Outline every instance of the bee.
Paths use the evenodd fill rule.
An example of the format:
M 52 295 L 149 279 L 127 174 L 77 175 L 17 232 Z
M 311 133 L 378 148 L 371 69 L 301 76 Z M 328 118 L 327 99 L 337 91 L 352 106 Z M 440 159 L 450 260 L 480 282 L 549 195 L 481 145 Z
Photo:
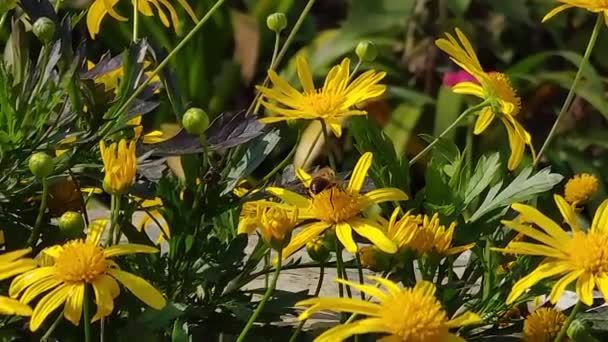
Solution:
M 328 167 L 323 167 L 312 174 L 312 179 L 310 183 L 309 190 L 314 195 L 318 194 L 324 190 L 337 186 L 341 185 L 341 180 L 336 176 L 335 171 Z

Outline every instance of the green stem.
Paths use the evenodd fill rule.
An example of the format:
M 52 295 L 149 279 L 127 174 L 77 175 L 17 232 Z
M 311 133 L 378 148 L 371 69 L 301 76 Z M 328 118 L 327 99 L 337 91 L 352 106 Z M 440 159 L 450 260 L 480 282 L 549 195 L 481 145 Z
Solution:
M 469 167 L 469 172 L 471 172 L 473 167 L 473 157 L 474 129 L 474 124 L 473 120 L 470 120 L 469 125 L 467 130 L 466 143 L 466 163 Z M 470 174 L 466 177 L 470 176 Z
M 471 107 L 466 110 L 449 126 L 425 148 L 410 160 L 409 165 L 410 166 L 414 165 L 417 160 L 419 159 L 432 149 L 435 144 L 448 133 L 453 129 L 459 125 L 461 121 L 467 117 L 470 114 L 475 112 L 489 104 L 488 100 L 482 102 L 475 106 Z
M 118 226 L 118 222 L 120 210 L 121 195 L 111 195 L 111 216 L 110 229 L 107 237 L 106 238 L 106 247 L 112 246 L 114 236 L 116 231 L 119 231 Z M 113 243 L 117 243 L 116 241 Z
M 28 240 L 27 244 L 33 247 L 38 240 L 40 233 L 40 228 L 47 205 L 48 191 L 48 181 L 46 177 L 43 177 L 41 180 L 43 189 L 41 201 L 37 217 L 35 223 L 34 227 Z
M 574 307 L 571 312 L 567 319 L 564 323 L 554 341 L 555 342 L 561 342 L 566 336 L 567 330 L 569 326 L 575 318 L 579 311 L 582 309 L 583 303 L 579 300 Z
M 258 304 L 256 309 L 252 315 L 249 319 L 245 327 L 241 332 L 237 339 L 237 342 L 243 342 L 248 332 L 253 326 L 256 319 L 259 315 L 275 289 L 281 268 L 282 262 L 282 249 L 278 249 L 277 264 L 276 268 L 270 287 L 267 287 L 266 291 L 263 298 Z
M 137 87 L 133 93 L 121 106 L 117 111 L 117 116 L 126 111 L 136 98 L 143 92 L 154 77 L 160 73 L 160 72 L 183 47 L 188 43 L 224 2 L 226 0 L 218 0 L 205 15 L 192 29 L 158 65 L 142 83 Z M 102 130 L 101 136 L 105 136 L 113 127 L 113 122 L 112 122 Z
M 348 281 L 348 278 L 344 264 L 340 247 L 341 243 L 337 237 L 335 237 L 336 251 L 335 249 L 336 255 L 336 262 L 337 276 L 347 281 Z M 347 296 L 352 299 L 352 295 L 350 287 L 351 286 L 345 285 Z M 343 284 L 338 283 L 339 287 L 339 291 L 340 297 L 344 297 Z
M 54 322 L 52 324 L 47 330 L 40 340 L 42 342 L 47 342 L 50 338 L 51 335 L 55 330 L 59 324 L 61 322 L 64 315 L 64 310 L 62 310 L 56 318 Z
M 90 342 L 92 341 L 91 336 L 91 319 L 90 294 L 90 286 L 87 284 L 85 284 L 83 304 L 84 318 L 84 324 L 85 342 Z
M 61 6 L 61 5 L 63 2 L 63 0 L 56 0 L 54 7 L 55 14 L 56 12 L 57 14 L 59 10 Z
M 280 64 L 297 33 L 301 27 L 305 19 L 312 8 L 316 0 L 309 0 L 305 7 L 301 13 L 285 41 L 275 60 L 275 63 L 271 64 L 270 70 L 274 70 Z M 259 109 L 259 99 L 262 94 L 258 91 L 247 112 L 250 113 L 255 106 L 253 113 L 257 113 Z M 268 74 L 262 83 L 262 85 L 267 85 L 269 78 Z
M 364 285 L 363 271 L 362 266 L 360 254 L 358 251 L 355 255 L 356 257 L 357 267 L 358 271 L 359 283 L 362 285 Z M 360 296 L 362 300 L 365 300 L 365 295 L 363 291 L 360 291 Z
M 330 166 L 334 171 L 337 171 L 336 164 L 329 142 L 329 135 L 327 130 L 327 126 L 324 120 L 320 119 L 322 120 L 318 120 L 321 122 L 321 126 L 324 139 L 324 144 L 326 153 L 329 160 Z
M 597 17 L 595 25 L 592 32 L 582 60 L 580 61 L 579 67 L 567 96 L 553 125 L 548 135 L 534 161 L 534 165 L 537 165 L 543 153 L 550 143 L 556 132 L 557 127 L 559 123 L 563 118 L 563 116 L 567 113 L 574 98 L 576 88 L 582 76 L 583 69 L 588 62 L 594 47 L 603 22 L 603 14 L 600 13 Z
M 320 265 L 319 277 L 318 281 L 317 286 L 313 295 L 313 297 L 318 297 L 324 280 L 324 275 L 325 271 L 324 264 Z M 303 327 L 307 321 L 309 319 L 305 319 L 300 322 L 295 332 L 293 333 L 288 342 L 295 342 Z
M 279 49 L 280 40 L 280 36 L 279 32 L 275 32 L 275 39 L 273 52 L 271 61 L 270 65 L 270 69 L 273 70 L 274 70 L 276 62 Z
M 133 8 L 133 30 L 132 35 L 133 33 L 132 39 L 133 43 L 136 43 L 138 39 L 139 25 L 139 15 L 138 4 L 139 0 L 132 0 Z
M 272 250 L 269 250 L 269 252 L 264 255 L 264 266 L 265 268 L 269 266 L 270 264 L 270 252 Z M 270 277 L 268 273 L 264 275 L 264 287 L 267 288 L 268 288 L 269 282 L 270 281 L 269 277 Z

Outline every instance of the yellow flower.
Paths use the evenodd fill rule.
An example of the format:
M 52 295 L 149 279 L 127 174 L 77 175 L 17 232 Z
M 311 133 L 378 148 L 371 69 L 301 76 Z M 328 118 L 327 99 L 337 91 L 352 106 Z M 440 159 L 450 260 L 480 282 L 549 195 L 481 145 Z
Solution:
M 407 214 L 397 221 L 398 208 L 393 213 L 387 227 L 387 236 L 393 240 L 401 250 L 407 248 L 411 249 L 421 256 L 430 253 L 436 254 L 442 256 L 446 256 L 460 253 L 473 247 L 474 243 L 462 246 L 455 247 L 451 247 L 454 230 L 456 226 L 456 222 L 452 222 L 448 228 L 440 224 L 439 217 L 436 212 L 431 218 L 427 215 L 418 215 L 416 216 Z
M 516 203 L 511 207 L 528 221 L 537 225 L 540 229 L 514 221 L 501 221 L 504 225 L 541 243 L 523 242 L 510 242 L 507 247 L 494 249 L 506 253 L 537 256 L 545 257 L 540 265 L 532 272 L 518 281 L 513 287 L 507 299 L 507 304 L 511 304 L 528 289 L 543 279 L 561 277 L 554 285 L 550 294 L 550 301 L 555 304 L 568 286 L 576 279 L 576 291 L 581 301 L 587 305 L 591 305 L 593 301 L 593 291 L 596 287 L 602 294 L 604 298 L 608 300 L 608 200 L 604 201 L 597 210 L 589 230 L 585 232 L 577 223 L 574 210 L 563 197 L 555 194 L 554 199 L 565 221 L 570 227 L 572 231 L 571 235 L 558 224 L 531 206 Z
M 602 15 L 603 13 L 607 26 L 608 24 L 608 0 L 556 0 L 561 4 L 546 14 L 542 20 L 544 22 L 550 19 L 559 13 L 565 10 L 575 7 L 582 8 L 594 13 Z
M 31 252 L 31 248 L 26 248 L 5 253 L 0 256 L 0 281 L 28 271 L 37 267 L 36 261 L 30 258 L 24 258 L 22 257 Z M 29 316 L 33 313 L 31 309 L 28 305 L 4 296 L 0 296 L 0 315 L 16 315 Z
M 129 20 L 115 11 L 113 7 L 120 1 L 118 0 L 95 0 L 89 8 L 87 15 L 87 27 L 93 39 L 99 33 L 102 20 L 108 14 L 115 19 L 121 21 Z M 176 31 L 180 23 L 178 16 L 174 7 L 168 0 L 138 0 L 138 11 L 145 16 L 155 16 L 151 6 L 156 8 L 159 17 L 163 25 L 167 27 L 172 25 Z M 195 23 L 199 22 L 193 10 L 185 0 L 177 0 Z M 161 3 L 164 7 L 164 10 L 161 6 Z M 168 11 L 169 17 L 167 16 Z
M 298 56 L 296 60 L 297 71 L 303 91 L 299 92 L 272 70 L 267 71 L 275 88 L 257 87 L 263 96 L 261 103 L 276 115 L 260 119 L 264 123 L 272 123 L 287 120 L 301 119 L 310 120 L 322 120 L 329 126 L 336 136 L 341 137 L 341 120 L 349 116 L 358 115 L 365 115 L 367 111 L 351 109 L 356 105 L 381 95 L 385 92 L 387 86 L 376 84 L 385 77 L 386 73 L 369 70 L 350 82 L 350 60 L 346 57 L 340 64 L 333 67 L 327 75 L 323 87 L 319 89 L 315 87 L 308 63 L 305 58 Z
M 528 315 L 524 321 L 523 334 L 525 342 L 551 342 L 558 334 L 567 317 L 563 313 L 552 308 L 539 308 L 529 315 Z
M 378 341 L 401 341 L 434 342 L 463 341 L 464 340 L 450 333 L 448 329 L 481 322 L 479 315 L 469 312 L 453 319 L 448 319 L 447 313 L 435 296 L 436 288 L 434 284 L 426 281 L 419 282 L 412 288 L 400 288 L 395 282 L 379 277 L 372 276 L 368 278 L 385 287 L 385 292 L 375 286 L 349 282 L 341 279 L 335 279 L 340 283 L 346 284 L 376 298 L 372 302 L 348 298 L 313 298 L 296 303 L 296 306 L 311 306 L 299 316 L 299 320 L 308 319 L 313 313 L 324 310 L 329 310 L 364 315 L 368 317 L 354 322 L 338 326 L 328 330 L 314 340 L 316 342 L 339 342 L 357 334 L 380 333 L 389 334 Z
M 100 240 L 108 220 L 103 219 L 93 222 L 89 227 L 89 232 L 86 240 L 73 240 L 61 245 L 50 247 L 41 252 L 42 267 L 23 273 L 12 281 L 9 291 L 9 295 L 14 298 L 19 296 L 21 302 L 27 304 L 43 293 L 50 291 L 38 301 L 34 309 L 30 323 L 31 332 L 37 330 L 45 319 L 64 302 L 64 317 L 74 325 L 78 325 L 81 317 L 86 286 L 92 286 L 98 310 L 92 319 L 94 321 L 110 315 L 114 308 L 113 300 L 121 293 L 117 281 L 121 283 L 138 298 L 151 307 L 158 310 L 164 307 L 166 302 L 162 294 L 145 280 L 133 274 L 120 270 L 116 264 L 109 258 L 124 255 L 138 253 L 157 253 L 157 249 L 149 246 L 136 244 L 120 244 L 105 248 L 99 245 Z
M 582 173 L 576 175 L 569 180 L 568 181 L 565 186 L 565 200 L 575 206 L 578 204 L 587 200 L 597 191 L 599 182 L 597 178 L 593 175 L 586 173 Z
M 119 143 L 112 143 L 108 148 L 103 141 L 100 141 L 100 149 L 105 171 L 103 186 L 105 191 L 111 194 L 122 194 L 128 191 L 130 187 L 134 184 L 137 170 L 137 161 L 135 151 L 135 141 L 127 142 L 122 138 Z
M 353 171 L 352 176 L 347 187 L 339 185 L 327 188 L 317 194 L 311 194 L 311 199 L 286 189 L 275 187 L 268 187 L 267 191 L 299 209 L 298 220 L 313 220 L 302 227 L 300 232 L 292 239 L 290 244 L 283 250 L 283 258 L 287 257 L 330 228 L 335 227 L 336 235 L 338 239 L 350 253 L 355 253 L 358 249 L 352 235 L 353 230 L 357 233 L 371 242 L 381 250 L 387 253 L 395 253 L 398 247 L 386 236 L 381 227 L 375 221 L 362 216 L 363 212 L 372 205 L 388 201 L 402 201 L 408 198 L 404 192 L 395 188 L 379 188 L 364 194 L 360 193 L 368 170 L 371 166 L 373 155 L 367 151 L 358 161 Z M 308 188 L 313 177 L 300 168 L 296 174 Z
M 443 38 L 436 41 L 436 45 L 442 50 L 449 55 L 451 60 L 475 78 L 480 84 L 468 81 L 461 82 L 451 87 L 455 93 L 472 95 L 490 102 L 480 110 L 474 129 L 474 134 L 481 134 L 493 121 L 495 117 L 499 117 L 507 129 L 511 153 L 508 163 L 509 170 L 513 170 L 518 167 L 523 157 L 525 145 L 529 146 L 533 155 L 535 154 L 532 144 L 530 135 L 515 118 L 521 109 L 521 100 L 512 86 L 509 78 L 504 74 L 496 72 L 485 73 L 470 42 L 460 29 L 456 28 L 456 33 L 460 43 L 450 34 L 446 33 L 447 39 Z
M 257 218 L 259 230 L 263 239 L 274 248 L 281 249 L 285 247 L 290 241 L 292 231 L 298 221 L 298 208 L 287 208 L 283 205 L 270 202 L 271 204 L 259 208 L 257 212 Z

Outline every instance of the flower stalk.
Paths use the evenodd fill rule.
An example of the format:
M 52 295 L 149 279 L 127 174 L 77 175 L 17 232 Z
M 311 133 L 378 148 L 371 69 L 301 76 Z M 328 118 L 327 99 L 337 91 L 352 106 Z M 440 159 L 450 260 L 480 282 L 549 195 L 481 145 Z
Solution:
M 555 338 L 554 342 L 561 342 L 566 336 L 568 328 L 570 325 L 574 320 L 579 311 L 582 309 L 583 303 L 579 300 L 574 307 L 571 312 L 567 319 L 564 323 L 560 330 L 559 334 Z
M 48 194 L 49 190 L 47 177 L 42 177 L 41 180 L 43 189 L 41 201 L 38 213 L 33 230 L 27 242 L 28 245 L 33 247 L 38 240 L 40 233 L 40 228 L 42 221 L 47 205 Z
M 91 314 L 90 291 L 90 287 L 87 283 L 84 288 L 84 301 L 83 305 L 84 317 L 84 324 L 85 342 L 92 342 L 91 333 Z

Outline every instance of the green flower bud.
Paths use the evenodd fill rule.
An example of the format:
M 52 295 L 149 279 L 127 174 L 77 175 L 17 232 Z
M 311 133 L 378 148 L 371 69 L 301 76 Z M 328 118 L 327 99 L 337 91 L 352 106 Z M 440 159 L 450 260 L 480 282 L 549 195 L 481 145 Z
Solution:
M 591 323 L 587 321 L 580 319 L 576 319 L 571 322 L 567 329 L 567 334 L 569 338 L 573 341 L 580 342 L 598 342 L 598 340 L 592 335 L 590 327 Z
M 320 263 L 324 263 L 327 262 L 330 256 L 330 251 L 327 247 L 325 242 L 322 237 L 318 237 L 306 243 L 306 248 L 309 255 L 311 259 Z
M 183 116 L 182 119 L 182 124 L 188 133 L 194 135 L 199 135 L 203 134 L 209 125 L 209 119 L 207 113 L 203 110 L 199 108 L 189 108 Z
M 40 17 L 35 21 L 32 29 L 34 34 L 41 42 L 46 43 L 50 42 L 53 38 L 55 34 L 55 28 L 56 30 L 55 24 L 50 18 L 46 17 Z
M 359 42 L 355 50 L 355 51 L 357 55 L 361 61 L 371 62 L 374 61 L 377 56 L 377 50 L 374 44 L 370 41 L 361 41 L 363 42 Z
M 71 211 L 66 211 L 60 218 L 58 222 L 59 228 L 62 234 L 68 238 L 72 239 L 79 237 L 82 233 L 84 229 L 85 223 L 83 218 L 81 214 L 77 212 Z
M 54 163 L 52 158 L 47 154 L 43 152 L 37 152 L 32 155 L 29 160 L 28 165 L 30 170 L 35 176 L 40 178 L 44 178 L 48 176 L 53 172 L 54 168 Z
M 281 32 L 287 25 L 287 19 L 284 13 L 278 12 L 276 13 L 270 14 L 267 18 L 266 22 L 269 29 L 277 33 Z

